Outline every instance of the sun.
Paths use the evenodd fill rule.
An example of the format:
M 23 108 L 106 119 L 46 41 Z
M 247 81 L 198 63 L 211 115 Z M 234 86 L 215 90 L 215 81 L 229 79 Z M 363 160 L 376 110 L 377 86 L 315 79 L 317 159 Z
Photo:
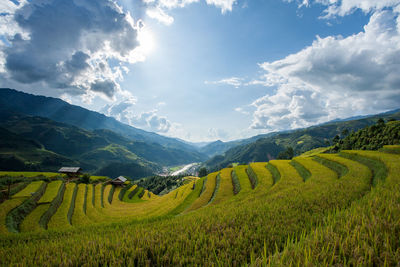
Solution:
M 139 31 L 138 36 L 138 40 L 140 44 L 140 48 L 145 54 L 149 54 L 150 53 L 154 50 L 155 46 L 155 40 L 153 34 L 148 28 L 144 27 Z

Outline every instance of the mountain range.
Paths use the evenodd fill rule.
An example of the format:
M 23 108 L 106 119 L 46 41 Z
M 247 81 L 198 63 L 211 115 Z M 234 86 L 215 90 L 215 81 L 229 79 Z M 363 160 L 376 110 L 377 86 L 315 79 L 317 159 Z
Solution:
M 328 146 L 335 135 L 339 135 L 345 130 L 352 132 L 373 124 L 380 118 L 388 118 L 400 119 L 400 109 L 376 115 L 354 117 L 346 119 L 340 119 L 303 129 L 263 134 L 244 139 L 226 142 L 220 141 L 194 143 L 149 132 L 124 124 L 111 117 L 70 104 L 60 99 L 49 97 L 32 95 L 7 88 L 0 88 L 0 170 L 38 170 L 55 171 L 61 166 L 81 166 L 88 172 L 100 175 L 114 176 L 123 175 L 135 179 L 159 173 L 167 166 L 174 166 L 197 162 L 203 162 L 203 166 L 210 170 L 220 169 L 234 162 L 245 163 L 256 161 L 265 161 L 276 158 L 278 154 L 291 146 L 297 154 L 317 147 Z
M 293 148 L 297 155 L 315 148 L 328 146 L 332 144 L 332 139 L 337 135 L 342 137 L 344 130 L 349 133 L 377 123 L 380 118 L 387 120 L 393 119 L 400 120 L 400 108 L 392 111 L 374 115 L 355 117 L 347 119 L 336 120 L 307 128 L 282 132 L 271 133 L 266 135 L 260 135 L 247 139 L 225 143 L 218 141 L 208 145 L 216 150 L 220 149 L 220 152 L 226 149 L 223 153 L 214 152 L 217 153 L 202 165 L 211 171 L 214 171 L 223 168 L 232 163 L 242 163 L 246 164 L 250 162 L 261 162 L 276 158 L 280 152 L 284 151 L 289 147 Z
M 132 178 L 139 178 L 160 172 L 163 166 L 172 166 L 204 161 L 209 157 L 199 152 L 196 147 L 178 140 L 138 129 L 119 122 L 113 118 L 73 105 L 59 99 L 23 93 L 15 90 L 2 88 L 0 92 L 0 132 L 2 140 L 14 140 L 11 146 L 7 141 L 1 142 L 0 153 L 0 170 L 42 170 L 55 171 L 62 165 L 78 165 L 83 167 L 86 171 L 102 175 L 114 176 L 122 174 Z

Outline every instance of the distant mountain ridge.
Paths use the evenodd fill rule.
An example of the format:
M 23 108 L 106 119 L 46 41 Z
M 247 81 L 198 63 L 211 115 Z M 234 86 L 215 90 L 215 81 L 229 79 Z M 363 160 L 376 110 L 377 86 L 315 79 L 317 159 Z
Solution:
M 106 116 L 100 113 L 88 110 L 79 106 L 72 105 L 60 99 L 49 97 L 30 94 L 7 88 L 0 88 L 0 108 L 8 110 L 12 110 L 23 114 L 48 118 L 57 122 L 65 123 L 88 130 L 107 129 L 126 137 L 140 141 L 156 143 L 169 148 L 175 148 L 199 153 L 195 147 L 187 143 L 182 142 L 174 138 L 166 137 L 152 132 L 148 132 L 125 124 L 118 121 L 114 118 Z M 204 155 L 199 155 L 204 157 Z
M 195 147 L 175 139 L 144 131 L 124 124 L 102 114 L 69 104 L 59 99 L 33 95 L 20 92 L 10 89 L 0 89 L 0 137 L 3 141 L 0 145 L 0 169 L 7 170 L 12 166 L 20 170 L 43 170 L 55 171 L 62 165 L 80 165 L 87 171 L 101 175 L 123 175 L 138 178 L 160 172 L 163 166 L 172 166 L 204 161 L 208 157 L 198 151 Z M 125 170 L 126 173 L 122 173 L 117 170 Z
M 163 166 L 177 165 L 202 160 L 195 153 L 164 147 L 156 143 L 151 143 L 140 141 L 135 141 L 106 129 L 90 131 L 66 124 L 53 121 L 49 119 L 36 116 L 29 116 L 6 110 L 0 109 L 0 135 L 2 142 L 0 142 L 0 158 L 10 158 L 9 155 L 14 155 L 13 161 L 23 170 L 46 170 L 56 171 L 62 164 L 78 164 L 87 171 L 101 175 L 125 175 L 129 177 L 137 177 L 137 175 L 151 175 L 161 170 Z M 126 173 L 111 172 L 103 173 L 102 168 L 111 169 L 115 163 L 129 165 L 136 165 L 140 172 Z M 0 165 L 1 170 L 10 170 L 11 165 Z M 52 158 L 59 158 L 59 160 L 49 164 Z M 25 168 L 21 162 L 29 163 Z M 29 153 L 37 155 L 32 158 Z
M 342 131 L 346 129 L 350 132 L 355 131 L 374 124 L 381 118 L 388 120 L 392 118 L 400 121 L 400 109 L 390 111 L 364 117 L 360 119 L 353 120 L 349 119 L 342 119 L 339 121 L 333 121 L 302 129 L 273 133 L 266 136 L 261 135 L 242 140 L 224 143 L 220 141 L 209 145 L 217 147 L 224 148 L 237 142 L 239 145 L 231 147 L 219 155 L 215 155 L 202 165 L 212 171 L 220 169 L 225 167 L 231 163 L 241 163 L 246 164 L 255 161 L 261 162 L 276 158 L 279 153 L 283 151 L 288 147 L 292 147 L 298 154 L 319 147 L 328 146 L 334 136 L 341 135 Z M 215 151 L 219 150 L 216 147 Z

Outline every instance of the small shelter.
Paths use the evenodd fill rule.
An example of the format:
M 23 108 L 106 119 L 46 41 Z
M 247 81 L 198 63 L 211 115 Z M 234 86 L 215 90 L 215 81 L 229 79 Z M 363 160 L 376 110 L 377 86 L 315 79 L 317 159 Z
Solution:
M 70 179 L 73 178 L 77 178 L 81 173 L 82 169 L 79 167 L 61 167 L 58 172 L 61 173 L 66 174 Z
M 111 183 L 111 184 L 116 185 L 123 185 L 127 180 L 128 179 L 122 176 L 119 176 L 119 177 L 112 180 Z

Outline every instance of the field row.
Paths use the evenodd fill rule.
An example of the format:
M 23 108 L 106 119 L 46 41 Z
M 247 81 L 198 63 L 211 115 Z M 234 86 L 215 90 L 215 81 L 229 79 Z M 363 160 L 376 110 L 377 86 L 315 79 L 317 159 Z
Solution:
M 23 220 L 18 227 L 21 232 L 38 231 L 45 229 L 65 229 L 75 226 L 146 219 L 168 215 L 185 214 L 207 206 L 214 206 L 229 201 L 240 201 L 244 199 L 253 199 L 257 196 L 256 192 L 268 193 L 268 197 L 296 188 L 308 181 L 322 183 L 327 181 L 332 182 L 342 175 L 339 170 L 343 169 L 347 170 L 346 165 L 355 167 L 354 163 L 349 163 L 348 160 L 334 155 L 320 154 L 317 161 L 306 157 L 298 157 L 291 161 L 285 160 L 273 160 L 268 163 L 252 163 L 248 165 L 239 165 L 232 168 L 225 168 L 218 172 L 212 173 L 205 178 L 190 183 L 161 197 L 135 185 L 125 188 L 102 184 L 94 185 L 77 184 L 73 183 L 63 184 L 60 180 L 49 183 L 43 196 L 37 201 L 36 206 Z M 28 190 L 33 186 L 41 182 L 35 182 L 2 205 L 8 209 L 4 208 L 2 216 L 2 232 L 6 232 L 7 214 L 14 208 L 26 201 L 27 197 L 18 201 L 12 200 Z
M 81 265 L 87 262 L 104 265 L 241 265 L 245 264 L 300 265 L 369 265 L 373 266 L 394 265 L 400 261 L 398 237 L 400 214 L 400 169 L 400 155 L 393 153 L 354 151 L 346 151 L 339 154 L 321 154 L 287 160 L 273 160 L 268 163 L 254 163 L 227 168 L 187 184 L 161 197 L 147 195 L 149 199 L 131 199 L 139 194 L 143 197 L 146 193 L 134 186 L 124 189 L 107 185 L 88 186 L 84 185 L 59 187 L 55 200 L 62 191 L 63 199 L 48 223 L 55 226 L 51 231 L 43 231 L 39 234 L 23 234 L 0 237 L 0 258 L 6 258 L 5 264 L 19 263 L 43 265 L 46 258 L 46 264 L 55 265 L 65 261 L 69 265 Z M 51 198 L 48 185 L 42 197 Z M 62 218 L 56 214 L 62 211 Z M 39 190 L 40 184 L 33 189 Z

